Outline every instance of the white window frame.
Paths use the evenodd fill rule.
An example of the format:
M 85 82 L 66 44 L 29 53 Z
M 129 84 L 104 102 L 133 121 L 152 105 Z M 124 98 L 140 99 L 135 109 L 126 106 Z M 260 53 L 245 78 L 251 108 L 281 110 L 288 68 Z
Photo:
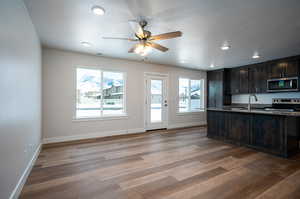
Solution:
M 99 67 L 93 66 L 76 66 L 74 70 L 75 88 L 74 102 L 73 121 L 89 121 L 104 120 L 108 120 L 125 119 L 128 117 L 127 113 L 126 104 L 127 106 L 126 94 L 127 88 L 126 90 L 127 84 L 127 73 L 123 71 L 115 70 L 104 69 Z M 97 70 L 101 72 L 101 86 L 100 91 L 102 96 L 103 90 L 103 84 L 102 86 L 103 80 L 103 73 L 106 72 L 122 73 L 123 75 L 124 88 L 123 93 L 123 113 L 121 114 L 103 115 L 103 102 L 102 98 L 100 102 L 101 103 L 100 108 L 100 116 L 98 117 L 77 117 L 77 113 L 76 115 L 77 109 L 77 69 L 84 69 Z
M 205 88 L 204 83 L 205 83 L 204 79 L 200 79 L 185 77 L 178 77 L 177 98 L 178 98 L 177 103 L 177 113 L 178 115 L 194 113 L 204 112 L 205 111 L 205 107 L 204 102 L 205 94 L 204 90 Z M 191 83 L 192 79 L 194 81 L 201 81 L 201 99 L 203 107 L 202 108 L 201 106 L 199 110 L 191 110 Z M 188 111 L 180 111 L 179 102 L 180 102 L 179 89 L 180 84 L 179 86 L 180 79 L 187 79 L 189 83 L 188 84 L 189 87 L 188 92 Z

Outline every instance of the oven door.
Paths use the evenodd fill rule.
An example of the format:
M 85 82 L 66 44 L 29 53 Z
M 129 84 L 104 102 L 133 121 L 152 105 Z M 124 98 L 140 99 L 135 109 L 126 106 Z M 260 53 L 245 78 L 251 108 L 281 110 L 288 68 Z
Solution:
M 299 78 L 297 77 L 293 77 L 295 78 L 287 78 L 275 79 L 267 80 L 268 92 L 283 92 L 294 91 L 298 91 L 299 89 L 299 85 L 298 87 Z

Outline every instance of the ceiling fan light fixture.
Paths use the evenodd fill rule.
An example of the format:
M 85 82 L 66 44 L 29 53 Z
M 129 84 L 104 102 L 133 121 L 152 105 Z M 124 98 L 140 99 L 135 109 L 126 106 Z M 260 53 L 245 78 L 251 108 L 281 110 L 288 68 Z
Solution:
M 139 45 L 135 48 L 134 52 L 137 54 L 141 54 L 142 53 L 144 49 L 144 45 L 140 44 L 137 44 Z
M 149 54 L 152 50 L 153 49 L 149 46 L 145 46 L 142 53 L 140 53 L 141 56 L 145 56 Z
M 94 6 L 93 6 L 91 10 L 92 10 L 92 12 L 96 15 L 101 16 L 105 14 L 105 9 L 100 6 L 96 5 Z
M 152 48 L 151 47 L 144 44 L 137 44 L 139 45 L 135 48 L 134 52 L 137 54 L 142 55 L 140 56 L 145 56 L 152 51 Z

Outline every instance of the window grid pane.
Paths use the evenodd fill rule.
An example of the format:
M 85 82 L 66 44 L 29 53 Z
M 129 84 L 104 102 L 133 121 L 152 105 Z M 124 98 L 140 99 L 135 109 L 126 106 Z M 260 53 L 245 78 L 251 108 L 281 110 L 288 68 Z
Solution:
M 76 118 L 95 118 L 105 116 L 115 116 L 120 115 L 125 113 L 124 92 L 124 77 L 123 73 L 115 72 L 110 72 L 93 69 L 77 68 L 76 71 L 76 76 L 77 80 L 76 85 Z
M 187 112 L 200 111 L 203 107 L 203 80 L 194 80 L 183 78 L 179 78 L 179 112 Z
M 191 109 L 189 110 L 194 111 L 199 111 L 201 108 L 201 80 L 191 80 L 190 83 L 191 81 L 191 86 L 190 88 L 191 94 L 190 98 L 191 102 Z
M 180 78 L 179 81 L 179 111 L 181 112 L 185 112 L 189 111 L 189 81 L 188 79 Z
M 101 74 L 100 71 L 89 69 L 77 69 L 77 89 L 76 110 L 76 117 L 98 117 L 100 116 L 100 112 L 101 90 L 101 77 L 100 79 Z
M 123 114 L 124 112 L 124 104 L 123 100 L 124 96 L 124 84 L 123 75 L 122 73 L 110 72 L 105 72 L 104 70 L 103 75 L 103 114 L 106 115 L 114 115 Z

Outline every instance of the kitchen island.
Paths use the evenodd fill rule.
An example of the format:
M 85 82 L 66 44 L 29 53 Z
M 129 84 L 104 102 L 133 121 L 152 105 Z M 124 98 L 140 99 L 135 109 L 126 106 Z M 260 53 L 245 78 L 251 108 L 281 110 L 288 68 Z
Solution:
M 249 110 L 245 108 L 237 108 L 226 107 L 222 108 L 207 108 L 207 123 L 208 127 L 207 136 L 210 138 L 221 140 L 239 145 L 253 148 L 257 150 L 284 157 L 289 157 L 297 153 L 299 149 L 300 112 L 267 111 L 263 109 L 255 109 Z

